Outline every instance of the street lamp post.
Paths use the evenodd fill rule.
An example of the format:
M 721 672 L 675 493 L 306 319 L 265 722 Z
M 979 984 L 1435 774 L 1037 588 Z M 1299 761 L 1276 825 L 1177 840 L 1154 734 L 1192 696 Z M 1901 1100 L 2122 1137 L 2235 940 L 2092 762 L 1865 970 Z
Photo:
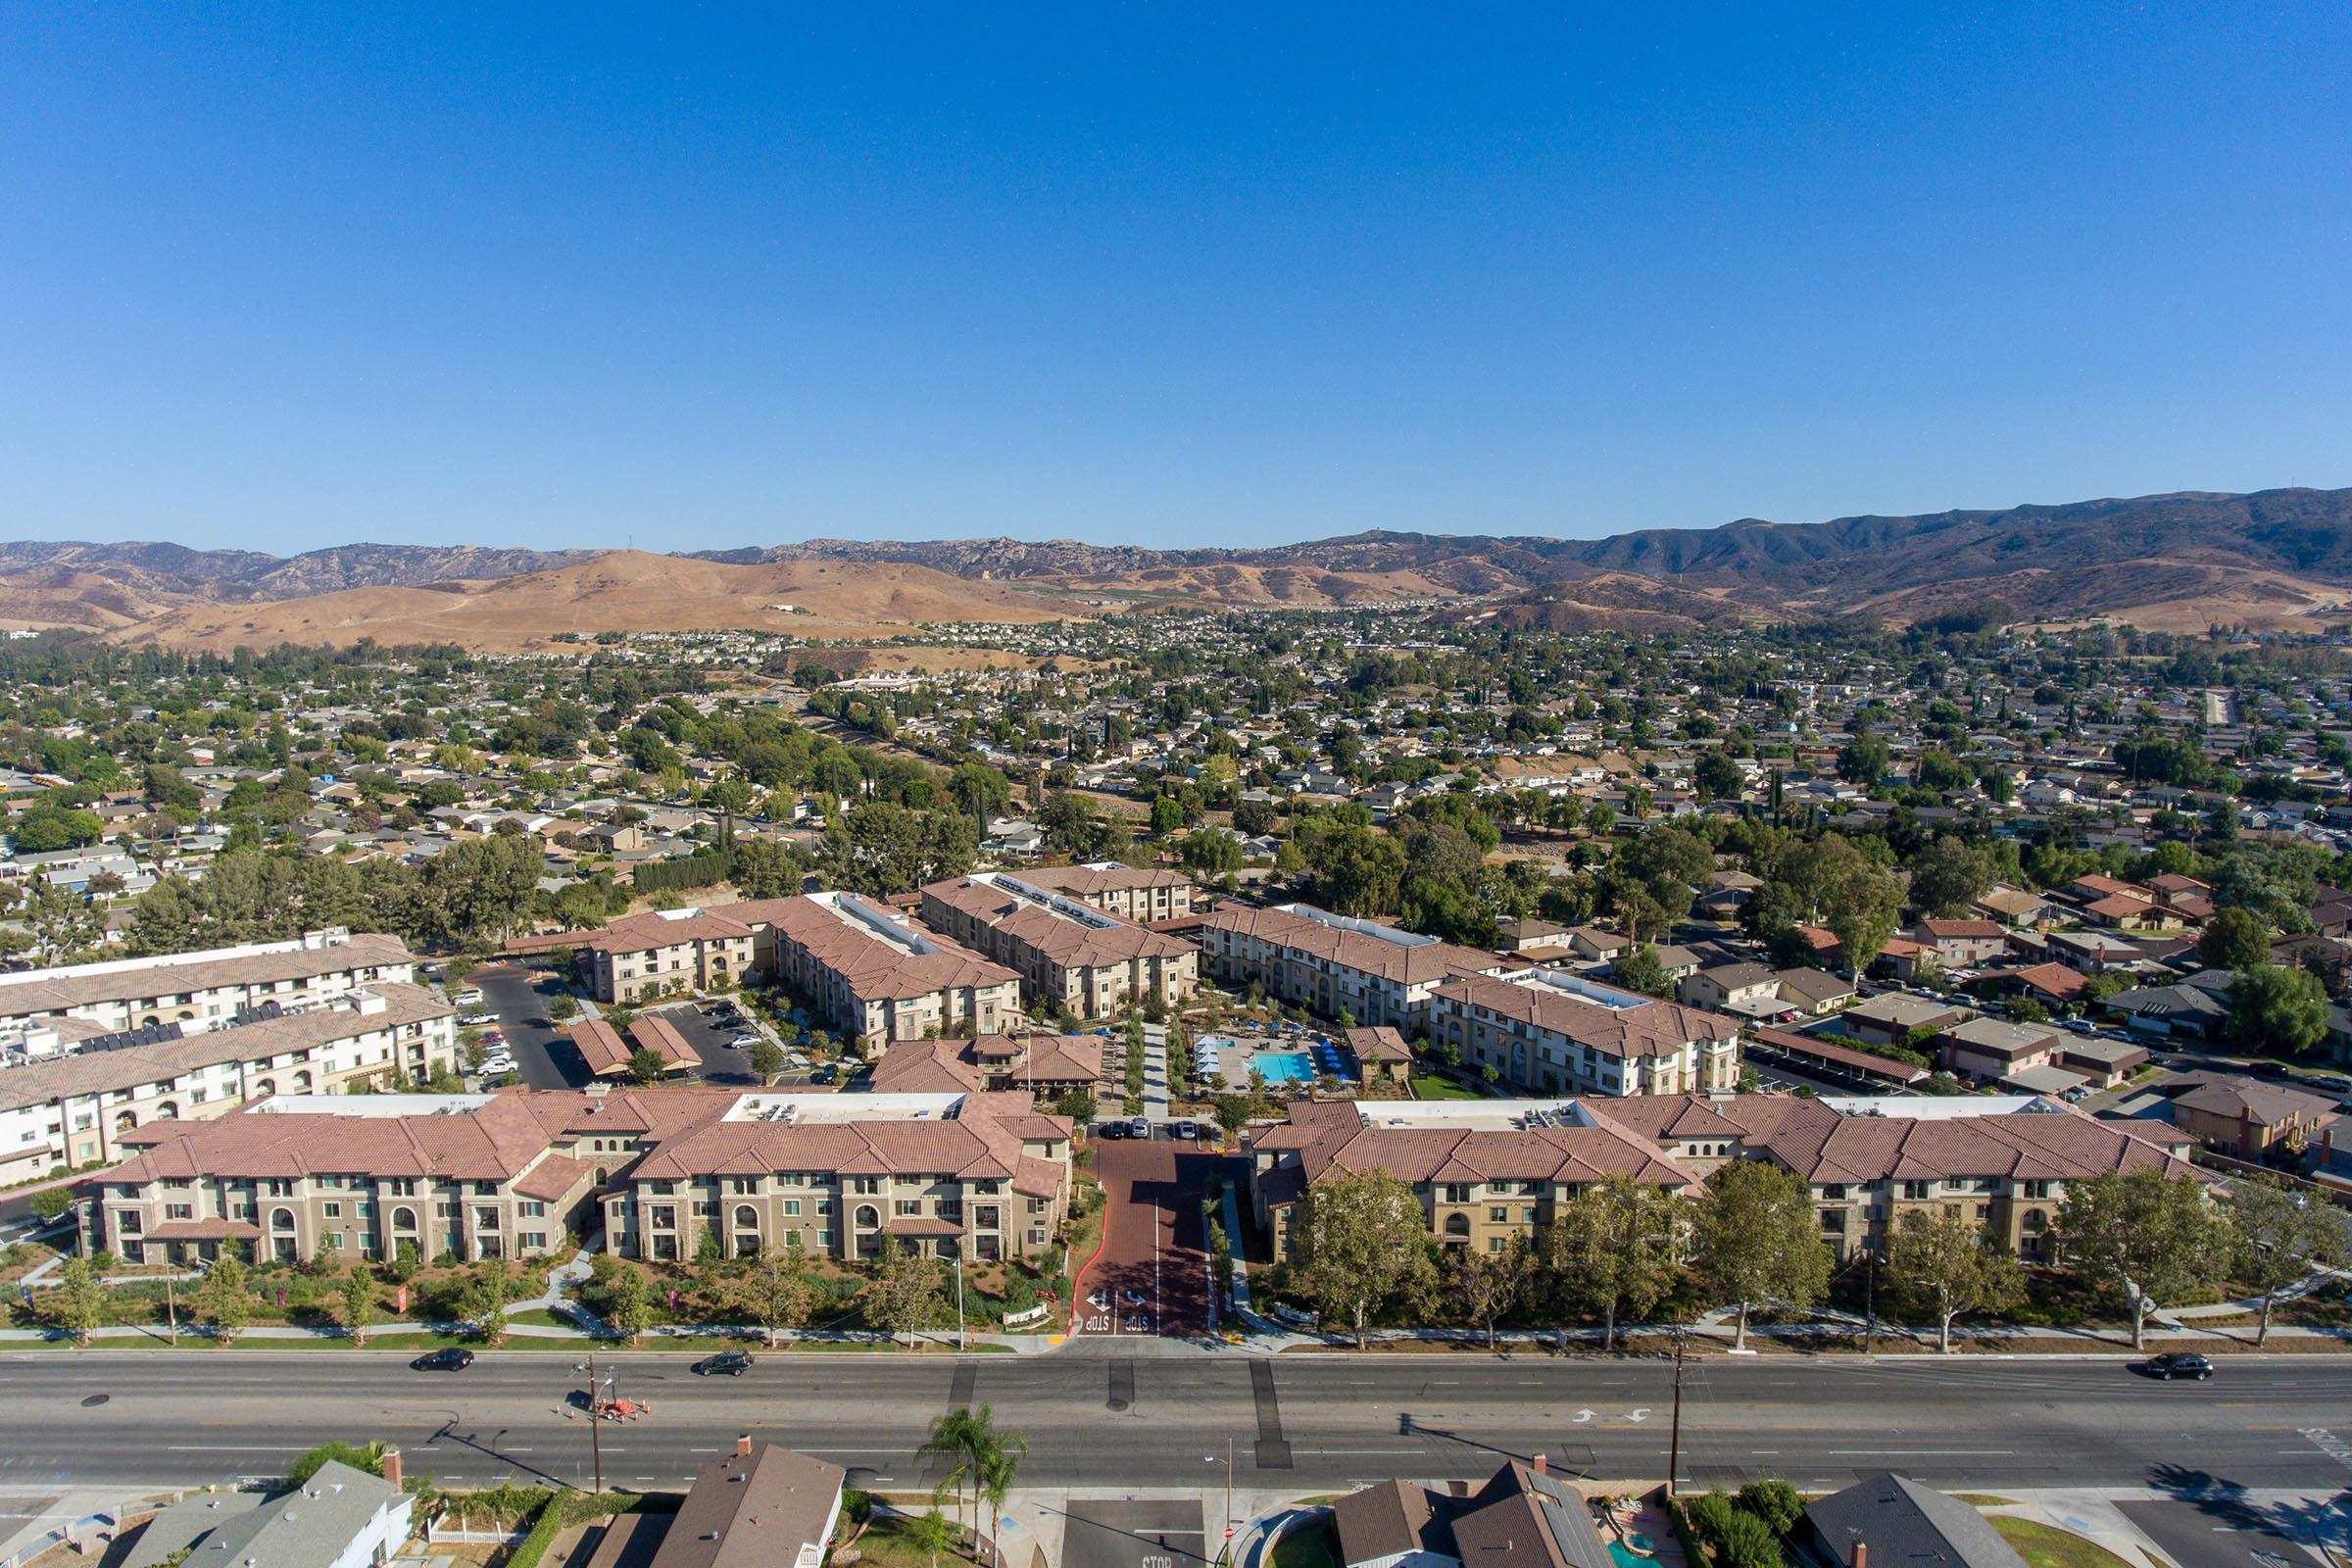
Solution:
M 959 1248 L 954 1261 L 956 1286 L 956 1297 L 959 1349 L 968 1349 L 968 1337 L 965 1326 L 963 1258 Z

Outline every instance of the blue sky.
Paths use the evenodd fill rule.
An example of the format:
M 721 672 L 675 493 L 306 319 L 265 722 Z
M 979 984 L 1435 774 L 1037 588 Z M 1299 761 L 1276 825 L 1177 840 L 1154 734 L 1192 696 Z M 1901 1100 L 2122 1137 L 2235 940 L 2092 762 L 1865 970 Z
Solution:
M 9 6 L 0 20 L 0 536 L 166 539 L 287 552 L 358 540 L 694 549 L 831 536 L 1067 536 L 1166 545 L 1258 544 L 1371 528 L 1571 534 L 2196 489 L 2352 484 L 2352 9 L 2341 4 L 1842 6 L 1710 7 L 792 7 L 410 6 Z

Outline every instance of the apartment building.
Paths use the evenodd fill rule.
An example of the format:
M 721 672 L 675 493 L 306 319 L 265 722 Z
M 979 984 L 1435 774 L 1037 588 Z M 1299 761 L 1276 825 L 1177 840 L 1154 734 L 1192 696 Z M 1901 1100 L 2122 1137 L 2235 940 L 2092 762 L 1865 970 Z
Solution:
M 631 1004 L 660 997 L 721 990 L 740 983 L 755 964 L 755 930 L 726 907 L 652 911 L 616 920 L 596 931 L 528 936 L 508 943 L 509 954 L 527 955 L 576 949 L 593 997 L 601 1003 Z
M 889 1239 L 909 1250 L 947 1258 L 1028 1257 L 1047 1250 L 1067 1211 L 1071 1123 L 1038 1111 L 1026 1094 L 941 1092 L 922 1094 L 748 1094 L 658 1145 L 614 1181 L 621 1190 L 605 1199 L 605 1235 L 622 1253 L 659 1261 L 695 1256 L 705 1232 L 715 1232 L 727 1256 L 794 1247 L 842 1258 L 871 1258 Z
M 411 984 L 384 982 L 285 1010 L 272 1004 L 223 1021 L 160 1024 L 82 1039 L 72 1049 L 0 1069 L 0 1182 L 43 1175 L 57 1165 L 80 1166 L 121 1156 L 126 1136 L 151 1124 L 207 1120 L 273 1095 L 334 1095 L 362 1086 L 403 1088 L 456 1067 L 456 1043 L 452 1010 L 430 992 Z
M 760 931 L 760 966 L 795 989 L 838 1032 L 881 1046 L 897 1040 L 959 1033 L 994 1034 L 1022 1022 L 1019 974 L 862 897 L 834 891 L 734 906 L 743 921 Z
M 1088 1018 L 1107 1017 L 1149 998 L 1177 1004 L 1197 990 L 1199 950 L 1189 943 L 1007 872 L 986 872 L 928 885 L 921 892 L 921 918 L 926 925 L 1019 972 L 1026 1001 Z
M 1251 1197 L 1283 1258 L 1297 1205 L 1313 1183 L 1335 1173 L 1380 1168 L 1410 1184 L 1423 1202 L 1433 1240 L 1447 1248 L 1503 1251 L 1515 1238 L 1534 1241 L 1582 1185 L 1615 1173 L 1692 1194 L 1727 1159 L 1767 1159 L 1802 1177 L 1812 1194 L 1824 1241 L 1842 1259 L 1885 1245 L 1910 1211 L 1950 1210 L 1974 1221 L 2027 1262 L 2047 1261 L 2058 1205 L 2071 1182 L 2144 1168 L 2203 1180 L 2186 1158 L 2190 1139 L 2159 1125 L 2105 1123 L 2041 1096 L 1820 1099 L 1773 1094 L 1463 1102 L 1293 1102 L 1289 1121 L 1251 1136 Z
M 1341 916 L 1302 903 L 1263 907 L 1227 904 L 1203 916 L 1197 930 L 1203 960 L 1217 978 L 1239 985 L 1258 984 L 1269 997 L 1336 1019 L 1344 1010 L 1355 1025 L 1396 1027 L 1411 1035 L 1426 1032 L 1431 994 L 1440 986 L 1462 976 L 1499 972 L 1515 964 L 1497 955 L 1470 950 L 1373 921 Z
M 1177 871 L 1133 867 L 1114 861 L 1024 869 L 1019 875 L 1025 884 L 1077 900 L 1094 907 L 1143 924 L 1191 916 L 1196 906 L 1196 890 L 1190 878 Z
M 1493 1065 L 1510 1088 L 1534 1095 L 1592 1094 L 1610 1097 L 1729 1091 L 1737 1087 L 1740 1069 L 1738 1019 L 1602 985 L 1568 970 L 1525 968 L 1491 975 L 1467 975 L 1437 987 L 1429 997 L 1428 1034 L 1433 1045 L 1452 1045 L 1473 1069 Z
M 295 1262 L 327 1255 L 550 1256 L 600 1222 L 622 1254 L 661 1259 L 693 1257 L 708 1231 L 734 1256 L 792 1247 L 844 1258 L 873 1255 L 886 1236 L 940 1257 L 1031 1256 L 1047 1250 L 1067 1213 L 1071 1124 L 1037 1111 L 1028 1096 L 968 1093 L 848 1096 L 674 1089 L 649 1093 L 592 1088 L 584 1091 L 279 1098 L 213 1122 L 149 1124 L 131 1140 L 136 1152 L 93 1181 L 84 1240 L 135 1262 L 183 1262 L 218 1256 L 225 1245 Z
M 161 956 L 120 959 L 15 973 L 0 981 L 0 1025 L 74 1019 L 111 1031 L 127 1031 L 158 1024 L 214 1022 L 268 1004 L 291 1005 L 327 999 L 384 982 L 413 983 L 416 959 L 398 936 L 327 928 L 294 939 Z

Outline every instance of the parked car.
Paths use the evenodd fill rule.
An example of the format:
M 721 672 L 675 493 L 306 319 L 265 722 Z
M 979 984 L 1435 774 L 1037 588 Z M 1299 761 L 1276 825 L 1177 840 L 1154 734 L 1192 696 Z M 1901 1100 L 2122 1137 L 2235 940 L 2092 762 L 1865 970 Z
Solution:
M 761 1037 L 755 1033 L 746 1032 L 733 1037 L 728 1043 L 731 1048 L 747 1050 L 760 1043 Z
M 2141 1368 L 2145 1376 L 2164 1381 L 2185 1378 L 2201 1381 L 2209 1379 L 2213 1375 L 2214 1365 L 2206 1355 L 2192 1352 L 2167 1352 L 2150 1357 Z
M 810 1075 L 810 1082 L 814 1084 L 833 1084 L 839 1076 L 838 1068 L 832 1064 L 818 1066 Z
M 1143 1117 L 1135 1117 L 1129 1123 L 1129 1136 L 1137 1139 L 1148 1140 L 1152 1137 L 1151 1125 L 1148 1119 Z
M 461 1347 L 452 1347 L 428 1352 L 414 1359 L 410 1364 L 412 1370 L 438 1371 L 459 1371 L 469 1367 L 474 1359 L 474 1351 Z
M 1123 1139 L 1128 1136 L 1128 1127 L 1124 1121 L 1110 1121 L 1097 1124 L 1094 1129 L 1095 1135 L 1101 1140 L 1114 1140 Z
M 1191 1141 L 1198 1139 L 1200 1131 L 1196 1123 L 1190 1120 L 1179 1120 L 1172 1125 L 1172 1136 L 1178 1140 Z
M 741 1350 L 726 1350 L 701 1359 L 691 1365 L 690 1370 L 697 1376 L 724 1375 L 739 1376 L 752 1369 L 755 1357 L 749 1352 Z

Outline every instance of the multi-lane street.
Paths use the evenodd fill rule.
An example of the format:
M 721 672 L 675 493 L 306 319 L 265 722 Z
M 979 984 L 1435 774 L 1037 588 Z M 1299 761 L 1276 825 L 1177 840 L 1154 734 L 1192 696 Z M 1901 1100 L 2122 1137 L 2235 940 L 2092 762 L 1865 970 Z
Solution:
M 916 1486 L 928 1480 L 913 1454 L 929 1418 L 956 1403 L 986 1401 L 1032 1442 L 1023 1483 L 1042 1486 L 1200 1487 L 1235 1439 L 1242 1484 L 1312 1493 L 1377 1477 L 1479 1477 L 1506 1456 L 1541 1453 L 1574 1473 L 1617 1480 L 1665 1474 L 1674 1370 L 1662 1362 L 1446 1355 L 1122 1354 L 1153 1348 L 1107 1338 L 1045 1357 L 797 1352 L 766 1356 L 742 1380 L 697 1380 L 680 1357 L 620 1353 L 618 1391 L 653 1406 L 643 1423 L 602 1428 L 607 1484 L 674 1485 L 744 1431 L 849 1464 L 865 1484 Z M 1693 1359 L 1686 1373 L 1682 1478 L 1701 1486 L 1768 1474 L 1825 1486 L 1890 1465 L 1941 1486 L 2193 1485 L 2339 1489 L 2352 1483 L 2352 1357 L 2227 1359 L 2211 1384 L 2153 1385 L 2112 1360 L 1786 1358 Z M 589 1428 L 567 1410 L 566 1392 L 585 1385 L 565 1354 L 490 1351 L 462 1374 L 415 1373 L 396 1352 L 229 1350 L 179 1353 L 41 1350 L 0 1357 L 0 1486 L 182 1484 L 275 1472 L 300 1448 L 326 1438 L 399 1443 L 414 1472 L 477 1484 L 508 1477 L 586 1483 L 592 1473 Z

